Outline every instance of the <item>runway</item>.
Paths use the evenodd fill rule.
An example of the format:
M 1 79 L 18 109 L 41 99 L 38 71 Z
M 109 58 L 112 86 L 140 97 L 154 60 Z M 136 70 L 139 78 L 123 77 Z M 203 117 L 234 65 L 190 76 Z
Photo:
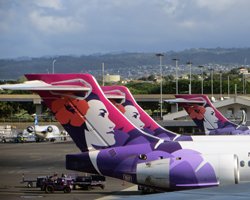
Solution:
M 16 200 L 25 199 L 53 199 L 57 200 L 70 199 L 74 200 L 83 199 L 89 199 L 87 200 L 102 198 L 111 199 L 108 197 L 118 195 L 122 198 L 126 196 L 135 195 L 140 195 L 140 193 L 134 189 L 126 191 L 126 189 L 131 187 L 133 184 L 119 180 L 107 177 L 106 186 L 104 190 L 97 188 L 88 191 L 84 190 L 72 190 L 70 194 L 65 194 L 61 191 L 57 191 L 52 194 L 47 194 L 39 188 L 27 188 L 25 184 L 21 184 L 22 174 L 24 174 L 25 178 L 34 179 L 38 176 L 43 175 L 52 175 L 56 172 L 59 176 L 61 173 L 68 174 L 75 174 L 84 175 L 81 173 L 70 171 L 65 169 L 65 155 L 69 153 L 77 153 L 79 151 L 73 142 L 62 142 L 60 143 L 35 143 L 13 144 L 12 143 L 6 144 L 0 144 L 0 199 Z

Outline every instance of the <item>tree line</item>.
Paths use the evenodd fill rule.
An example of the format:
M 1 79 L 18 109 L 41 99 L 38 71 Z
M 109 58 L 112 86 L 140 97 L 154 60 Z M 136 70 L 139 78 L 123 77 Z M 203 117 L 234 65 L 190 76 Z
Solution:
M 214 73 L 211 80 L 211 74 L 204 73 L 203 80 L 203 94 L 212 94 L 211 88 L 213 87 L 213 94 L 220 94 L 221 91 L 223 96 L 227 96 L 229 91 L 230 95 L 237 93 L 238 95 L 243 94 L 250 94 L 250 82 L 244 79 L 244 76 L 238 73 L 236 68 L 226 73 Z M 35 113 L 35 107 L 32 102 L 28 103 L 20 102 L 0 102 L 0 120 L 9 121 L 7 120 L 15 118 L 17 119 L 32 120 L 31 114 Z M 132 94 L 160 94 L 160 87 L 159 76 L 151 75 L 146 77 L 142 77 L 136 80 L 131 81 L 125 84 L 121 83 L 115 83 L 120 85 L 124 85 L 129 88 Z M 163 83 L 162 92 L 164 94 L 176 94 L 176 80 L 173 75 L 169 75 L 162 78 Z M 194 74 L 191 76 L 192 82 L 192 94 L 200 94 L 202 90 L 202 80 L 200 75 Z M 189 93 L 189 89 L 190 79 L 179 78 L 178 81 L 178 94 L 185 94 Z M 150 114 L 152 114 L 158 110 L 159 110 L 159 103 L 145 102 L 139 104 L 146 110 L 150 110 Z M 31 93 L 26 91 L 0 91 L 0 94 L 18 94 Z M 18 83 L 22 82 L 26 79 L 22 77 L 16 81 L 11 81 L 11 83 Z M 49 111 L 44 107 L 43 110 L 44 113 L 47 117 L 51 115 Z M 168 112 L 170 108 L 169 105 L 164 105 L 165 112 Z M 6 83 L 5 81 L 0 84 Z

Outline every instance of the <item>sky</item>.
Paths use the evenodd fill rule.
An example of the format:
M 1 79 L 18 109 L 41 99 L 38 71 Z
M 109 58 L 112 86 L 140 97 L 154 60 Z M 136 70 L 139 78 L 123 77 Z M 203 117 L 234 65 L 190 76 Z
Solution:
M 0 0 L 0 58 L 34 57 L 64 55 L 87 55 L 99 53 L 136 52 L 156 52 L 179 51 L 192 48 L 239 48 L 250 47 L 250 1 L 248 0 Z

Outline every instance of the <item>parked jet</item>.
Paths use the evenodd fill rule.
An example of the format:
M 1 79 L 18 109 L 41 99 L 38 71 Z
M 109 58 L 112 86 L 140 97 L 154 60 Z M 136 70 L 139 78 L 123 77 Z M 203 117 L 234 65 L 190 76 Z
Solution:
M 144 130 L 144 131 L 157 136 L 161 138 L 164 137 L 164 138 L 169 137 L 170 140 L 175 140 L 180 141 L 188 139 L 188 136 L 181 136 L 166 129 L 162 127 L 149 116 L 137 103 L 130 92 L 129 89 L 124 86 L 103 86 L 101 87 L 104 92 L 106 96 L 125 116 L 138 128 Z M 176 99 L 166 100 L 167 102 L 174 103 L 180 102 L 182 106 L 185 103 L 191 107 L 194 104 L 203 104 L 206 102 L 203 100 L 199 100 L 195 99 L 191 100 L 187 100 L 180 98 Z M 238 125 L 238 134 L 250 134 L 246 132 L 248 129 L 245 127 L 243 128 Z M 214 131 L 213 135 L 227 135 L 230 133 L 221 131 L 221 132 Z M 192 139 L 197 141 L 201 139 L 199 136 L 193 136 Z M 197 135 L 205 135 L 205 131 L 197 133 Z M 242 122 L 242 125 L 245 124 L 246 116 Z M 246 131 L 239 132 L 242 130 L 246 130 Z M 189 95 L 184 95 L 187 96 Z
M 23 131 L 22 135 L 35 135 L 36 137 L 36 141 L 43 141 L 45 140 L 54 141 L 59 138 L 61 139 L 61 138 L 65 136 L 66 135 L 62 135 L 59 129 L 56 125 L 39 125 L 38 122 L 38 115 L 36 114 L 33 115 L 34 119 L 34 124 L 33 126 L 29 126 L 25 129 Z
M 242 121 L 238 125 L 230 121 L 221 114 L 213 105 L 209 99 L 206 95 L 182 95 L 176 95 L 176 99 L 166 101 L 172 103 L 177 103 L 184 108 L 191 118 L 201 130 L 203 130 L 206 135 L 237 135 L 241 134 L 250 135 L 250 127 L 246 125 L 247 118 L 245 112 L 243 111 Z
M 159 137 L 162 138 L 168 138 L 169 140 L 173 140 L 180 139 L 180 137 L 183 137 L 162 127 L 147 114 L 137 103 L 127 87 L 123 86 L 101 86 L 101 88 L 104 92 L 105 96 L 127 117 L 136 127 L 146 132 Z
M 81 152 L 77 154 L 70 154 L 66 155 L 66 169 L 92 173 L 96 173 L 121 179 L 137 184 L 163 190 L 178 190 L 183 189 L 216 186 L 227 184 L 234 184 L 250 181 L 250 169 L 248 165 L 249 161 L 250 147 L 249 148 L 250 136 L 200 136 L 205 139 L 198 141 L 178 141 L 165 140 L 147 133 L 137 128 L 110 102 L 106 98 L 103 92 L 94 77 L 88 74 L 31 74 L 26 76 L 29 82 L 22 84 L 0 86 L 4 89 L 25 90 L 30 90 L 38 93 L 46 104 L 52 111 L 55 115 L 57 119 L 69 133 Z M 214 138 L 213 142 L 206 139 Z

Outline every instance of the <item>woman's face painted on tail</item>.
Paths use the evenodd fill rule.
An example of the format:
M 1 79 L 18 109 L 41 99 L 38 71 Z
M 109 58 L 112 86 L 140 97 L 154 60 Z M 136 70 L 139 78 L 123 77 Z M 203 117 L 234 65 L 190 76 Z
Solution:
M 89 101 L 88 102 L 89 108 L 85 116 L 88 123 L 91 127 L 95 127 L 96 132 L 100 135 L 100 137 L 104 139 L 107 144 L 111 145 L 115 144 L 114 133 L 115 124 L 108 118 L 109 114 L 107 109 L 103 103 L 99 100 L 91 100 Z
M 135 107 L 131 105 L 127 105 L 126 107 L 125 105 L 125 112 L 124 114 L 137 128 L 142 129 L 143 129 L 145 124 L 140 120 L 140 115 L 138 111 Z

